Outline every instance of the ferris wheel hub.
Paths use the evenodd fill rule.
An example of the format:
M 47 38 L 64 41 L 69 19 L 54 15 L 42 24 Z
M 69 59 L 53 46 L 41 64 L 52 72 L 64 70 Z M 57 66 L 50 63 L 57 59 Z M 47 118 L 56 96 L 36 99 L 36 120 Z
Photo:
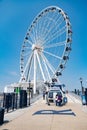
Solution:
M 32 49 L 33 51 L 36 50 L 41 51 L 43 48 L 42 49 L 41 45 L 35 44 L 32 45 Z

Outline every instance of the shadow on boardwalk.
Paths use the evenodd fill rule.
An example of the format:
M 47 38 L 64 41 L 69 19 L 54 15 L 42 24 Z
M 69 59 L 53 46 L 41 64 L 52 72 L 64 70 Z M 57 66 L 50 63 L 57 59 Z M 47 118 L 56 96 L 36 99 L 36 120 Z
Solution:
M 71 110 L 73 109 L 67 109 L 65 110 L 58 110 L 60 111 L 54 110 L 40 110 L 34 113 L 33 115 L 47 115 L 45 114 L 49 115 L 51 114 L 60 115 L 69 115 L 76 116 L 76 114 Z

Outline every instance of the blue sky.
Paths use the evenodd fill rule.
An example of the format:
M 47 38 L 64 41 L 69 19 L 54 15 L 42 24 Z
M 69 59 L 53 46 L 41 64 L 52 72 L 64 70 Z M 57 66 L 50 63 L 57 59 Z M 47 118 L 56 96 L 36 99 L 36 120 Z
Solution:
M 27 29 L 30 25 L 35 16 L 43 9 L 47 7 L 48 6 L 54 5 L 58 6 L 64 10 L 68 15 L 70 19 L 72 26 L 73 33 L 72 44 L 72 52 L 71 50 L 69 61 L 67 62 L 65 70 L 64 70 L 62 75 L 60 78 L 61 83 L 65 83 L 68 89 L 72 90 L 76 88 L 80 88 L 80 84 L 79 79 L 81 76 L 83 79 L 83 86 L 87 88 L 87 81 L 86 83 L 87 77 L 87 1 L 85 0 L 37 0 L 0 0 L 0 90 L 3 90 L 4 86 L 11 83 L 18 82 L 20 78 L 20 53 L 25 34 L 26 34 Z

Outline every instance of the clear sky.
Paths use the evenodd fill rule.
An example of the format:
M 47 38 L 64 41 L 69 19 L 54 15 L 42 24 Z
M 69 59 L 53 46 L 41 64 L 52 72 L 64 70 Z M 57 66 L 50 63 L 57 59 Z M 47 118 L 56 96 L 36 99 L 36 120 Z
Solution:
M 43 9 L 49 6 L 53 5 L 58 6 L 64 10 L 68 15 L 70 19 L 72 26 L 73 33 L 72 44 L 72 51 L 71 51 L 69 60 L 67 63 L 62 75 L 60 78 L 61 82 L 66 84 L 67 88 L 72 90 L 76 88 L 80 88 L 80 84 L 79 79 L 81 76 L 83 79 L 83 87 L 87 87 L 87 39 L 87 0 L 0 0 L 0 90 L 3 90 L 4 86 L 11 83 L 18 82 L 20 78 L 20 53 L 25 34 L 26 34 L 27 29 L 30 25 L 35 16 Z

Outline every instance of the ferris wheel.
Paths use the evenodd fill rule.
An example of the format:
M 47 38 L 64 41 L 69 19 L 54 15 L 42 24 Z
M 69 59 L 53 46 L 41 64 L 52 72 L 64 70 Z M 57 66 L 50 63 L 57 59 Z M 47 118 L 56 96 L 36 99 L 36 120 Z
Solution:
M 25 37 L 24 40 L 21 51 L 20 68 L 21 76 L 20 80 L 21 82 L 23 81 L 27 82 L 32 81 L 34 84 L 34 94 L 36 90 L 36 85 L 38 81 L 49 82 L 55 82 L 56 79 L 61 75 L 66 63 L 69 58 L 69 54 L 71 50 L 72 34 L 71 23 L 70 23 L 68 15 L 60 8 L 55 6 L 50 6 L 41 11 L 35 18 L 28 29 Z

